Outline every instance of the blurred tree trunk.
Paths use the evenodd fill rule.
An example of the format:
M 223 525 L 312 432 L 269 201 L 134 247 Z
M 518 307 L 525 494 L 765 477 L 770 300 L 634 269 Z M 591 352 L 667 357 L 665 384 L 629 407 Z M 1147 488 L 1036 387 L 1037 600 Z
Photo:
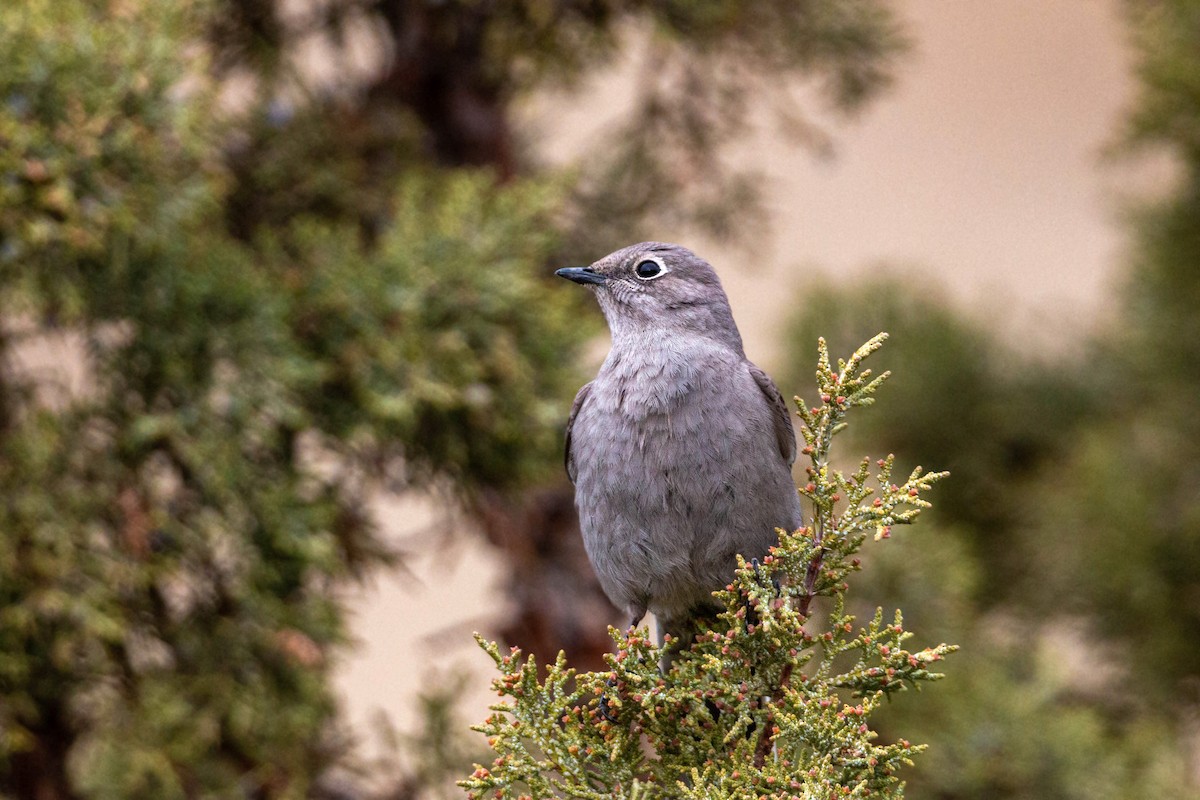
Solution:
M 6 786 L 13 794 L 14 800 L 74 800 L 77 796 L 71 789 L 67 774 L 66 759 L 76 737 L 64 720 L 61 707 L 42 705 L 43 719 L 42 725 L 30 731 L 33 741 L 29 748 L 13 754 L 10 759 L 10 775 Z
M 486 2 L 463 8 L 454 4 L 434 4 L 377 0 L 371 6 L 387 26 L 393 45 L 390 62 L 367 90 L 368 106 L 376 109 L 394 107 L 410 109 L 417 114 L 431 138 L 431 148 L 439 163 L 448 166 L 492 166 L 503 181 L 513 178 L 517 171 L 506 97 L 500 82 L 485 73 L 485 36 L 493 13 Z

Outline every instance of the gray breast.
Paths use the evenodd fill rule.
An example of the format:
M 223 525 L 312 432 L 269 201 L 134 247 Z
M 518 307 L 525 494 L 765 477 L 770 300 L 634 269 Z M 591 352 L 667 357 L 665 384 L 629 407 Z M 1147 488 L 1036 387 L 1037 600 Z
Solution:
M 746 360 L 722 347 L 655 347 L 656 358 L 613 354 L 592 386 L 591 394 L 574 425 L 573 455 L 577 471 L 576 492 L 585 544 L 604 588 L 615 602 L 626 607 L 646 607 L 660 615 L 674 615 L 710 600 L 709 593 L 729 580 L 737 551 L 748 557 L 761 556 L 776 539 L 775 528 L 799 525 L 799 505 L 788 467 L 779 455 L 771 409 L 751 375 Z

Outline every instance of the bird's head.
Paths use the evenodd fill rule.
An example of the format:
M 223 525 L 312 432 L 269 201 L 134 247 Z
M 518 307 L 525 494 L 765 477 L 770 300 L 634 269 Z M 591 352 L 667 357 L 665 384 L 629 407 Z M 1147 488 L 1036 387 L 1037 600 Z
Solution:
M 652 335 L 704 336 L 729 345 L 740 354 L 742 344 L 726 295 L 715 271 L 709 263 L 684 247 L 660 242 L 645 242 L 621 249 L 586 267 L 569 267 L 557 270 L 557 275 L 587 286 L 594 290 L 615 341 Z

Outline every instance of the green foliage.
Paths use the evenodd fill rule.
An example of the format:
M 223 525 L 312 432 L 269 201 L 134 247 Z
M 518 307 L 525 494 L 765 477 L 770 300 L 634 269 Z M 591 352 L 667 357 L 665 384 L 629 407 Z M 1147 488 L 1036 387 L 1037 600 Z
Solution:
M 292 226 L 266 246 L 268 279 L 280 287 L 288 303 L 286 326 L 300 347 L 296 368 L 307 370 L 312 381 L 299 392 L 309 417 L 305 426 L 346 444 L 346 457 L 403 457 L 404 485 L 424 484 L 434 476 L 451 477 L 462 492 L 484 487 L 510 489 L 546 476 L 560 464 L 563 388 L 576 379 L 571 355 L 596 328 L 589 317 L 582 318 L 579 300 L 552 290 L 542 265 L 558 243 L 551 216 L 560 195 L 553 186 L 523 182 L 500 188 L 483 172 L 407 178 L 395 191 L 396 217 L 371 249 L 365 251 L 352 227 L 313 223 Z
M 364 247 L 356 223 L 303 220 L 248 244 L 229 234 L 221 212 L 230 188 L 220 164 L 227 123 L 213 116 L 188 32 L 196 30 L 202 5 L 35 3 L 0 9 L 0 398 L 0 793 L 127 799 L 211 796 L 302 797 L 339 754 L 326 737 L 335 710 L 329 687 L 331 656 L 347 640 L 339 585 L 390 558 L 364 511 L 371 482 L 384 477 L 403 487 L 447 476 L 464 494 L 481 485 L 507 490 L 556 464 L 563 399 L 576 381 L 567 366 L 591 328 L 577 322 L 572 298 L 548 291 L 540 273 L 556 241 L 551 216 L 558 189 L 458 171 L 408 177 L 390 188 L 394 213 L 372 248 Z M 60 397 L 40 378 L 16 367 L 15 353 L 62 334 L 78 342 L 87 391 Z
M 941 463 L 955 474 L 931 518 L 948 535 L 962 538 L 970 556 L 985 565 L 973 582 L 974 601 L 984 608 L 1011 601 L 1010 591 L 1028 574 L 1028 554 L 1012 544 L 1038 516 L 1025 499 L 1038 486 L 1043 469 L 1066 456 L 1075 426 L 1100 403 L 1095 390 L 1073 365 L 1038 359 L 1006 347 L 987 326 L 955 311 L 928 289 L 920 278 L 882 275 L 843 290 L 824 284 L 806 287 L 787 331 L 792 347 L 811 340 L 820 330 L 839 348 L 860 340 L 874 330 L 887 329 L 896 339 L 879 360 L 899 376 L 888 385 L 893 402 L 864 416 L 854 434 L 855 442 L 904 454 L 904 464 Z M 781 375 L 781 386 L 795 385 L 803 376 L 794 373 Z
M 0 8 L 0 44 L 4 69 L 0 71 L 0 268 L 3 310 L 23 309 L 21 286 L 45 299 L 57 314 L 70 315 L 79 309 L 81 284 L 115 261 L 119 262 L 133 232 L 162 236 L 196 213 L 197 206 L 212 200 L 218 178 L 208 113 L 208 99 L 187 32 L 201 19 L 202 3 L 186 1 L 164 9 L 141 3 L 124 3 L 119 15 L 98 3 L 33 1 Z M 192 96 L 182 96 L 174 89 L 188 76 L 195 80 Z M 129 36 L 131 28 L 145 31 L 143 36 Z
M 879 728 L 885 737 L 895 730 L 929 744 L 929 751 L 909 777 L 906 795 L 913 798 L 959 798 L 1002 797 L 1035 800 L 1117 800 L 1149 796 L 1195 799 L 1200 793 L 1189 779 L 1189 752 L 1170 720 L 1146 713 L 1122 687 L 1125 677 L 1105 644 L 1083 631 L 1072 631 L 1065 622 L 1040 628 L 993 616 L 969 620 L 970 634 L 962 640 L 963 655 L 947 665 L 947 678 L 936 692 L 928 693 L 916 709 L 894 704 L 879 714 Z M 909 564 L 927 555 L 925 549 L 903 554 Z
M 582 673 L 568 667 L 562 654 L 541 679 L 536 661 L 479 639 L 501 671 L 495 690 L 508 699 L 479 729 L 499 756 L 461 784 L 475 797 L 724 797 L 781 796 L 896 797 L 903 790 L 896 772 L 923 748 L 901 739 L 879 744 L 869 722 L 881 703 L 900 691 L 940 677 L 930 666 L 957 648 L 947 645 L 910 651 L 899 611 L 886 620 L 881 608 L 862 626 L 845 610 L 846 578 L 860 567 L 857 555 L 867 536 L 889 539 L 893 526 L 911 523 L 928 504 L 920 494 L 947 473 L 924 473 L 918 468 L 901 484 L 892 483 L 893 458 L 880 460 L 873 478 L 869 459 L 848 476 L 830 465 L 831 443 L 851 409 L 871 404 L 886 374 L 874 378 L 860 363 L 884 342 L 881 334 L 833 368 L 822 339 L 817 374 L 821 405 L 810 408 L 797 399 L 810 481 L 800 491 L 812 504 L 812 524 L 795 532 L 781 531 L 779 544 L 759 563 L 740 560 L 733 583 L 713 595 L 726 607 L 717 626 L 692 642 L 653 646 L 645 629 L 611 633 L 618 651 L 608 657 L 609 671 Z M 665 655 L 670 663 L 665 675 L 658 666 Z
M 1184 515 L 1162 514 L 1164 489 L 1187 482 L 1191 425 L 1178 386 L 1195 376 L 1179 366 L 1189 342 L 1172 343 L 1171 321 L 1147 301 L 1145 325 L 1123 325 L 1117 338 L 1080 348 L 1090 357 L 1080 366 L 1005 348 L 991 329 L 917 290 L 913 279 L 885 278 L 847 289 L 809 288 L 792 327 L 792 342 L 819 328 L 842 342 L 874 324 L 898 330 L 897 343 L 878 357 L 898 374 L 889 383 L 890 403 L 863 416 L 853 435 L 955 470 L 929 523 L 892 545 L 869 555 L 873 579 L 850 610 L 866 614 L 876 604 L 900 604 L 908 621 L 936 639 L 958 641 L 966 652 L 946 669 L 950 681 L 918 706 L 896 703 L 880 710 L 876 723 L 884 738 L 902 735 L 931 743 L 931 755 L 908 782 L 911 797 L 1124 798 L 1150 793 L 1192 798 L 1198 790 L 1188 775 L 1189 748 L 1176 715 L 1191 701 L 1177 680 L 1192 671 L 1190 605 L 1182 601 L 1195 563 Z M 1158 235 L 1154 241 L 1180 248 L 1186 237 Z M 1116 344 L 1136 340 L 1137 350 Z
M 1124 137 L 1129 143 L 1165 145 L 1177 152 L 1188 165 L 1200 164 L 1200 78 L 1195 69 L 1197 58 L 1193 38 L 1200 25 L 1200 9 L 1187 0 L 1124 0 L 1123 6 L 1136 56 L 1135 70 L 1138 81 L 1138 97 L 1125 122 Z

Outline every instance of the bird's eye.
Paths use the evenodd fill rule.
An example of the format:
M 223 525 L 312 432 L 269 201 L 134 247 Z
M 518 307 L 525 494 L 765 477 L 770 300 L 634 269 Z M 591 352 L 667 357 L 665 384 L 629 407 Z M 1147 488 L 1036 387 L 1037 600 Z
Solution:
M 652 260 L 644 260 L 637 264 L 635 271 L 636 276 L 643 280 L 649 280 L 659 276 L 664 272 L 663 267 L 659 262 Z

